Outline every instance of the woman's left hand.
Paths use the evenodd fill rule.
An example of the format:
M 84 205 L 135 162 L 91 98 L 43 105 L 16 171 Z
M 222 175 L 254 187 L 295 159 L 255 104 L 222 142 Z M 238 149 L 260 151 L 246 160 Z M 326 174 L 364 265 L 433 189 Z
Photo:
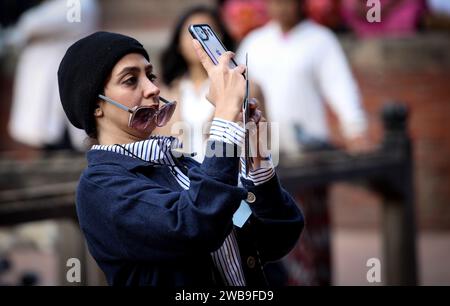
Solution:
M 249 115 L 249 121 L 254 123 L 257 125 L 262 118 L 262 112 L 259 108 L 259 104 L 257 100 L 258 99 L 252 98 L 250 99 L 249 100 L 249 106 L 250 110 Z M 239 115 L 239 122 L 243 122 L 243 114 L 242 109 Z
M 259 105 L 258 101 L 254 98 L 249 100 L 249 122 L 247 123 L 247 127 L 249 131 L 251 156 L 253 157 L 252 169 L 256 169 L 261 167 L 261 161 L 266 159 L 269 155 L 267 146 L 269 134 L 268 125 L 266 118 L 262 115 L 262 111 L 259 109 Z M 243 123 L 243 113 L 241 111 L 239 119 Z

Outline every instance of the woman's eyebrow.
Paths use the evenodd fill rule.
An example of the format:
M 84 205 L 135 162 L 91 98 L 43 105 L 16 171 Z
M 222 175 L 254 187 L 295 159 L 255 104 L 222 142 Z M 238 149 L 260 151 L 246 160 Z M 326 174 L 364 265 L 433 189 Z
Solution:
M 147 72 L 151 72 L 153 70 L 153 66 L 150 64 L 149 64 L 145 66 L 145 71 Z
M 129 73 L 134 72 L 140 72 L 141 68 L 138 66 L 129 66 L 124 68 L 116 75 L 120 78 Z M 144 69 L 145 69 L 146 72 L 151 71 L 152 71 L 153 67 L 150 63 L 149 65 L 146 65 Z

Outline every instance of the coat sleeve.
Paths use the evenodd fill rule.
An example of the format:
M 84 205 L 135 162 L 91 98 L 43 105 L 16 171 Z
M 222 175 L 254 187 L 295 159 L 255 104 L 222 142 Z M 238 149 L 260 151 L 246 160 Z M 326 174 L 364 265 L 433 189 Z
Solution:
M 247 179 L 241 178 L 244 187 L 255 195 L 255 201 L 249 204 L 253 215 L 242 229 L 245 235 L 250 236 L 256 248 L 263 263 L 277 260 L 288 254 L 290 250 L 294 247 L 299 238 L 304 226 L 304 218 L 302 213 L 297 204 L 289 193 L 283 189 L 276 174 L 268 182 L 255 186 L 253 182 Z
M 179 191 L 163 187 L 152 180 L 141 177 L 118 166 L 101 166 L 97 169 L 91 169 L 90 174 L 82 177 L 77 197 L 77 208 L 83 230 L 96 241 L 96 245 L 105 247 L 96 253 L 106 253 L 113 258 L 124 258 L 135 261 L 140 260 L 157 262 L 172 261 L 211 252 L 219 248 L 232 228 L 232 216 L 247 193 L 244 189 L 237 187 L 238 157 L 214 157 L 207 157 L 202 165 L 189 169 L 190 189 Z M 118 243 L 105 243 L 104 240 Z

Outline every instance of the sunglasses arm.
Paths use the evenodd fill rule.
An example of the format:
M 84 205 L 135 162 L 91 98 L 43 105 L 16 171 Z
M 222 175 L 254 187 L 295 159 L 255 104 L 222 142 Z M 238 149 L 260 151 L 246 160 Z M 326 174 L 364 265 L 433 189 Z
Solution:
M 114 105 L 117 107 L 130 113 L 133 113 L 133 111 L 129 108 L 107 97 L 103 95 L 99 94 L 98 97 L 105 101 Z
M 166 104 L 171 103 L 173 103 L 164 98 L 160 96 L 159 95 L 159 100 Z

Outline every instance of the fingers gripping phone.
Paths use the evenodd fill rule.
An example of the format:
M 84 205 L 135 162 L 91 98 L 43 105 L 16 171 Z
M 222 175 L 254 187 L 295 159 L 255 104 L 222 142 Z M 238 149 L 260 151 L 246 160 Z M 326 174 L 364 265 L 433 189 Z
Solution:
M 221 55 L 227 51 L 226 47 L 224 45 L 220 40 L 216 34 L 208 24 L 195 24 L 189 26 L 189 31 L 193 38 L 197 39 L 214 64 L 217 65 L 219 61 L 217 60 Z M 244 127 L 249 119 L 249 109 L 248 105 L 249 97 L 249 91 L 248 68 L 247 66 L 248 62 L 248 58 L 246 55 L 246 66 L 247 68 L 244 74 L 246 81 L 246 94 L 242 105 L 243 113 Z M 250 158 L 249 137 L 247 128 L 246 127 L 245 140 L 245 158 L 246 174 L 248 175 L 252 159 Z M 237 67 L 237 63 L 232 58 L 228 66 L 232 69 Z

